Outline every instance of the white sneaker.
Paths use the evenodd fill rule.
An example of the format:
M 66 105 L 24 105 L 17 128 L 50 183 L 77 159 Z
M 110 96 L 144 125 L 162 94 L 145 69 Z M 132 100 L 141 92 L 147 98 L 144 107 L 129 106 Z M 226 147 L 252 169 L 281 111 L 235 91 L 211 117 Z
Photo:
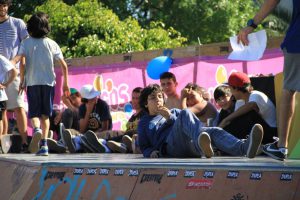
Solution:
M 201 151 L 202 151 L 206 158 L 211 158 L 214 154 L 213 149 L 211 145 L 211 140 L 209 134 L 205 132 L 202 132 L 198 137 L 198 143 L 200 147 Z
M 29 152 L 33 153 L 37 153 L 38 152 L 40 148 L 39 147 L 39 143 L 42 137 L 42 130 L 39 128 L 35 128 L 33 133 L 31 142 L 30 143 L 28 148 Z

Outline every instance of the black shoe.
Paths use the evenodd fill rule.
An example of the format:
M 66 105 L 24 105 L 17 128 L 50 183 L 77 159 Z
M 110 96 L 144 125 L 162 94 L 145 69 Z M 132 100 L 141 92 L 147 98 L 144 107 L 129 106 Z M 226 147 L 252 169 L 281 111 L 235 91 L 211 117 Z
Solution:
M 286 159 L 287 157 L 288 150 L 285 148 L 278 148 L 275 143 L 277 142 L 276 140 L 276 142 L 269 144 L 264 145 L 262 150 L 263 150 L 264 153 L 273 158 L 277 160 L 278 160 L 282 161 Z
M 22 139 L 20 135 L 16 134 L 12 134 L 11 137 L 11 147 L 9 151 L 9 153 L 21 153 L 22 151 Z
M 30 153 L 28 149 L 29 145 L 24 143 L 23 145 L 22 143 L 21 153 Z
M 70 130 L 69 129 L 65 129 L 65 130 L 62 135 L 62 138 L 70 153 L 76 153 L 75 144 L 73 142 L 72 138 L 72 134 Z
M 123 143 L 117 142 L 110 140 L 108 142 L 107 140 L 107 145 L 110 150 L 115 153 L 127 153 L 127 148 L 125 144 Z
M 264 132 L 263 133 L 263 128 L 260 124 L 256 124 L 253 126 L 248 138 L 246 140 L 244 144 L 245 144 L 246 156 L 249 158 L 253 158 L 256 156 L 262 141 Z
M 86 136 L 87 141 L 91 146 L 97 153 L 105 153 L 105 148 L 102 143 L 98 140 L 98 138 L 94 132 L 89 130 L 90 131 L 87 131 L 84 135 L 85 138 Z
M 87 140 L 87 139 L 84 135 L 79 139 L 81 139 L 82 147 L 85 153 L 98 153 L 97 150 L 92 147 Z
M 49 152 L 54 153 L 66 153 L 66 149 L 67 150 L 65 146 L 59 143 L 55 140 L 50 138 L 47 138 L 47 142 L 49 150 Z

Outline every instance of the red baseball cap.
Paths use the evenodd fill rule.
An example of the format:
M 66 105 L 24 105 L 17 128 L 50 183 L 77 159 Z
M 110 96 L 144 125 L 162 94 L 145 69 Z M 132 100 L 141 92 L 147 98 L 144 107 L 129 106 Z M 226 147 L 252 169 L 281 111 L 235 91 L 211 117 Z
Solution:
M 229 76 L 228 81 L 228 85 L 230 86 L 237 87 L 241 87 L 239 88 L 246 87 L 244 86 L 251 83 L 250 79 L 247 74 L 240 72 L 234 72 Z

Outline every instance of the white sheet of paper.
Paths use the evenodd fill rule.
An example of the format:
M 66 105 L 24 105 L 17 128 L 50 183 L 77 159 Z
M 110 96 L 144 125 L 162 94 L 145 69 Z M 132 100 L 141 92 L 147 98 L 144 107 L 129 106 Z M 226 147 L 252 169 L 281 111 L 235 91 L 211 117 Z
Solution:
M 248 46 L 244 46 L 244 45 L 240 43 L 239 45 L 237 42 L 237 36 L 230 37 L 230 43 L 233 50 L 229 56 L 228 55 L 228 59 L 234 60 L 251 61 L 258 60 L 262 57 L 267 45 L 267 37 L 265 29 L 257 32 L 249 34 L 248 36 L 249 44 Z

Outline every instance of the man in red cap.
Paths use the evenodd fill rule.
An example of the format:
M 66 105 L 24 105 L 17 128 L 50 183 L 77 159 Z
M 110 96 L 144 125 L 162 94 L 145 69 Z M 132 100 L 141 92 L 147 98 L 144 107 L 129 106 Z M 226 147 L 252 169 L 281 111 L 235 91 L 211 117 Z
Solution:
M 229 77 L 228 82 L 231 92 L 237 101 L 235 107 L 234 112 L 232 113 L 222 120 L 219 126 L 230 132 L 234 135 L 239 138 L 245 138 L 248 131 L 254 124 L 258 123 L 262 125 L 264 129 L 265 134 L 262 143 L 265 144 L 272 142 L 274 136 L 277 136 L 276 113 L 275 107 L 272 101 L 262 92 L 254 90 L 251 84 L 251 82 L 247 74 L 240 72 L 233 72 Z

